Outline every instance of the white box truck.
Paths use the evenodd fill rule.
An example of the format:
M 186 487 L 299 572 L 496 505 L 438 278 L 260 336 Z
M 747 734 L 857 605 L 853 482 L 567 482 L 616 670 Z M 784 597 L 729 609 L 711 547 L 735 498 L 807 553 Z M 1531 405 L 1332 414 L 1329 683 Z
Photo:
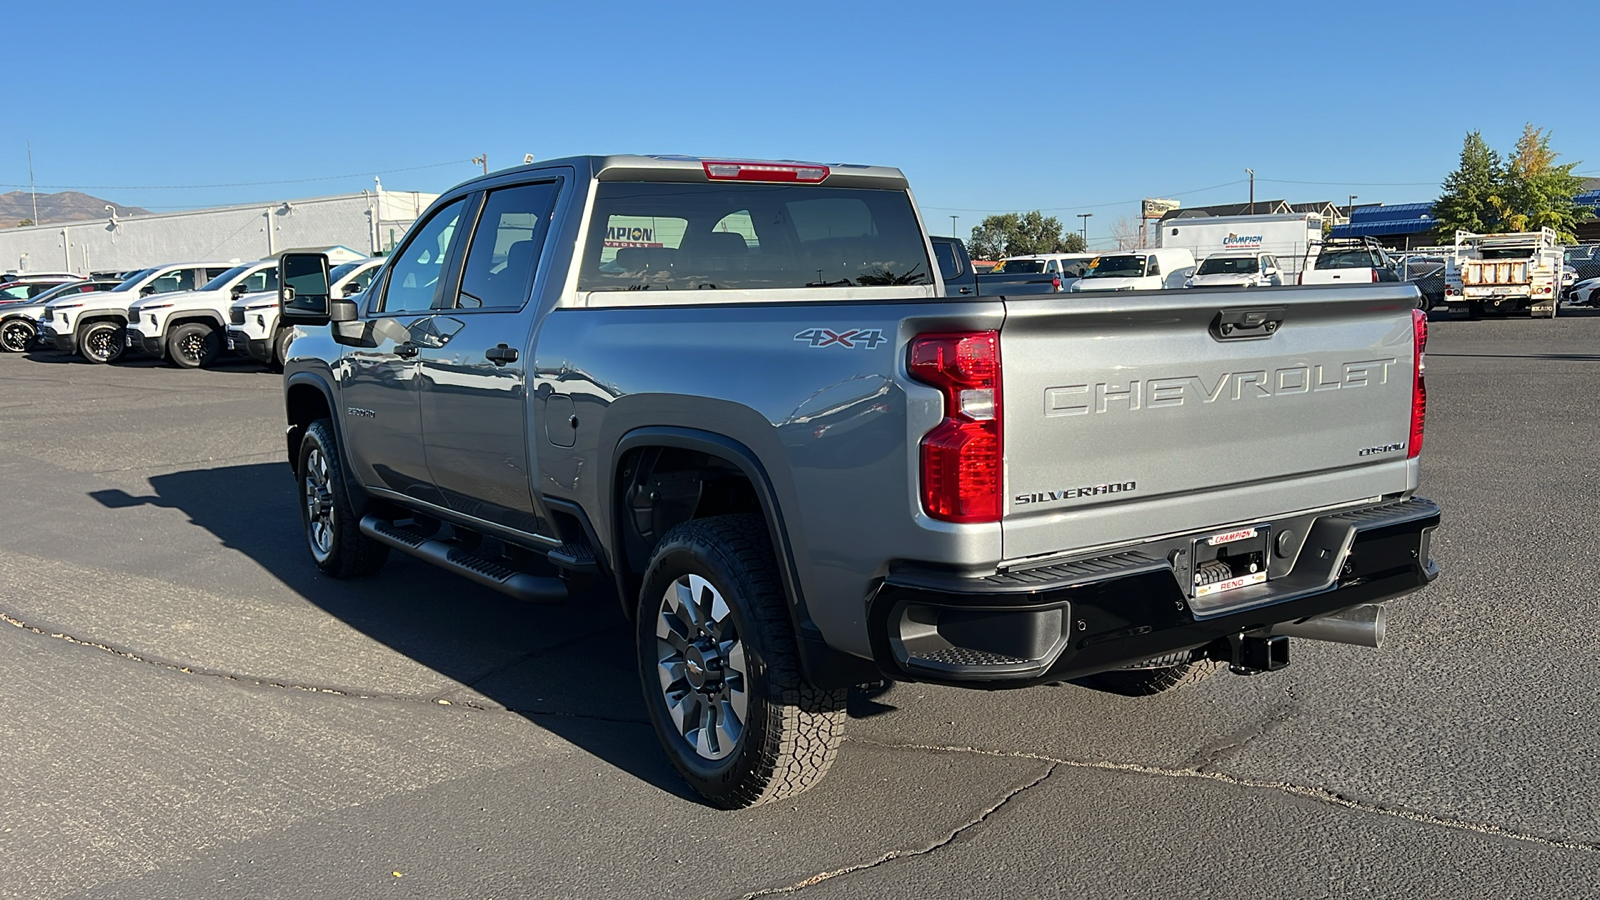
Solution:
M 1159 224 L 1161 247 L 1187 249 L 1197 260 L 1225 250 L 1257 250 L 1274 255 L 1283 269 L 1284 284 L 1295 283 L 1300 272 L 1312 263 L 1322 238 L 1323 216 L 1313 213 L 1225 216 L 1204 216 L 1168 219 Z

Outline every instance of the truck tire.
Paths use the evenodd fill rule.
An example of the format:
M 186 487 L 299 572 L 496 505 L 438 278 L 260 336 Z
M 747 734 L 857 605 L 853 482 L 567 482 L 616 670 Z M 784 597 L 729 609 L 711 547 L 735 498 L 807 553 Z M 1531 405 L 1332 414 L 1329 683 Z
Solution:
M 1139 667 L 1107 671 L 1077 679 L 1074 683 L 1100 691 L 1130 697 L 1151 696 L 1168 691 L 1188 687 L 1210 678 L 1224 666 L 1220 660 L 1191 659 L 1166 665 L 1143 665 Z M 1189 652 L 1173 658 L 1190 657 Z M 1167 660 L 1152 660 L 1148 663 L 1165 662 Z
M 340 455 L 330 419 L 318 419 L 307 428 L 301 442 L 296 470 L 300 481 L 300 504 L 304 532 L 314 560 L 321 571 L 335 578 L 351 578 L 372 575 L 387 561 L 389 548 L 360 533 L 358 514 L 350 500 Z
M 91 323 L 84 327 L 79 337 L 78 345 L 79 353 L 91 362 L 108 364 L 120 358 L 126 349 L 125 326 L 112 320 L 104 320 Z
M 0 323 L 0 351 L 17 353 L 27 351 L 37 336 L 37 328 L 26 318 L 17 317 Z
M 637 619 L 637 647 L 641 681 L 651 721 L 672 764 L 698 793 L 718 808 L 737 809 L 797 795 L 819 781 L 835 759 L 846 720 L 847 690 L 820 690 L 807 683 L 802 674 L 786 599 L 764 521 L 756 515 L 732 515 L 689 521 L 672 528 L 657 545 L 644 578 Z
M 197 368 L 209 366 L 216 361 L 222 350 L 222 337 L 215 328 L 201 322 L 187 322 L 174 327 L 169 334 L 166 346 L 167 356 L 177 366 L 187 368 Z

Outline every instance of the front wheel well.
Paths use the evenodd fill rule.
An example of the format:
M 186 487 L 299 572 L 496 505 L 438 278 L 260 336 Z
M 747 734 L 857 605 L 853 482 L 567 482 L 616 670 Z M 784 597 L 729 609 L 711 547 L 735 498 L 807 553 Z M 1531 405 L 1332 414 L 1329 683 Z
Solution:
M 221 330 L 222 326 L 214 319 L 208 316 L 200 315 L 183 316 L 179 316 L 169 319 L 166 328 L 166 332 L 169 336 L 176 328 L 188 324 L 202 324 L 213 330 Z
M 662 537 L 676 525 L 692 520 L 751 512 L 764 518 L 766 513 L 755 488 L 743 470 L 734 462 L 705 452 L 680 448 L 654 446 L 635 448 L 622 459 L 616 471 L 615 495 L 618 539 L 615 546 L 616 571 L 624 599 L 636 596 L 654 549 Z
M 332 418 L 332 412 L 327 399 L 321 390 L 311 385 L 300 384 L 290 386 L 286 394 L 287 438 L 287 456 L 292 468 L 297 466 L 301 440 L 310 424 L 322 418 Z

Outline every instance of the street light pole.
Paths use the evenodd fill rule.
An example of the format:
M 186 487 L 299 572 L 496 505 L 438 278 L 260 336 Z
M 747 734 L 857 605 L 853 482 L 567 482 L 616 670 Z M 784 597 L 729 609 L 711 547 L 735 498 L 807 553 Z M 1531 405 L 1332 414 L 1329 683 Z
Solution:
M 1246 171 L 1249 177 L 1249 213 L 1254 215 L 1254 170 L 1247 167 Z
M 949 216 L 952 221 L 952 226 L 951 237 L 958 237 L 957 224 L 958 216 L 953 214 Z
M 1359 196 L 1351 194 L 1353 195 L 1348 195 L 1349 199 L 1349 203 L 1347 207 L 1347 222 L 1349 222 L 1353 217 L 1354 200 Z
M 1083 240 L 1085 251 L 1087 248 L 1087 218 L 1092 217 L 1093 213 L 1082 213 L 1077 215 L 1081 220 L 1081 236 Z

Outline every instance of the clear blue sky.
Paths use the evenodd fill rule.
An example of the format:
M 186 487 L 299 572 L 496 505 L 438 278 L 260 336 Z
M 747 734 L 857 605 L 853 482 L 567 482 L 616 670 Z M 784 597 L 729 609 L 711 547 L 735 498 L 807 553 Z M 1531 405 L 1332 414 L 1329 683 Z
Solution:
M 1470 128 L 1507 151 L 1527 121 L 1550 129 L 1563 161 L 1584 160 L 1578 171 L 1600 174 L 1599 71 L 1587 35 L 1597 7 L 1581 3 L 1427 2 L 1025 3 L 1021 2 L 793 3 L 537 2 L 188 4 L 29 1 L 8 7 L 7 126 L 0 140 L 0 193 L 28 181 L 25 141 L 30 139 L 39 191 L 71 188 L 154 210 L 357 192 L 381 174 L 386 188 L 439 191 L 477 172 L 468 159 L 486 151 L 492 168 L 567 154 L 637 152 L 875 163 L 904 168 L 933 229 L 947 233 L 954 213 L 963 235 L 987 213 L 1043 208 L 1076 229 L 1078 212 L 1092 212 L 1091 241 L 1145 197 L 1175 197 L 1190 205 L 1246 200 L 1245 167 L 1257 171 L 1256 198 L 1400 203 L 1433 198 Z M 1452 48 L 1484 45 L 1485 76 Z

